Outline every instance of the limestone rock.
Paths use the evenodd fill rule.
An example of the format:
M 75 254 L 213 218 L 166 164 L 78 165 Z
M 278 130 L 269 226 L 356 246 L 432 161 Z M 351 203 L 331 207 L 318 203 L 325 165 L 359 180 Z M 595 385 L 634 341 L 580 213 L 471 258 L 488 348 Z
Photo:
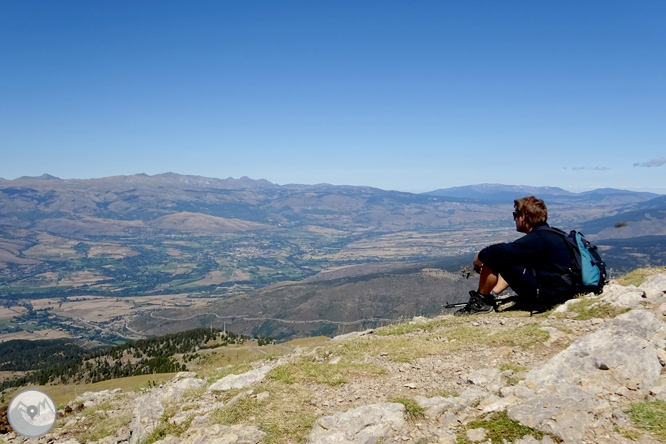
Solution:
M 501 379 L 500 370 L 493 368 L 483 368 L 485 369 L 480 369 L 474 372 L 467 377 L 467 382 L 474 385 L 482 387 L 492 392 L 498 392 L 501 386 Z
M 540 385 L 552 385 L 560 382 L 593 387 L 600 387 L 610 391 L 621 385 L 633 390 L 638 389 L 648 392 L 658 379 L 661 369 L 655 345 L 648 341 L 664 324 L 653 314 L 644 310 L 633 310 L 603 324 L 597 331 L 579 339 L 568 348 L 555 356 L 540 368 L 534 369 L 527 374 L 526 383 L 530 388 Z
M 122 392 L 121 388 L 110 390 L 105 390 L 97 392 L 86 392 L 76 397 L 74 401 L 70 402 L 69 405 L 72 406 L 82 404 L 87 407 L 106 401 L 113 398 L 118 394 Z
M 507 407 L 508 417 L 527 426 L 546 432 L 552 433 L 567 442 L 581 442 L 584 436 L 589 423 L 594 419 L 595 413 L 599 411 L 601 406 L 601 401 L 594 395 L 587 393 L 577 386 L 565 384 L 558 384 L 545 388 L 520 404 Z
M 479 442 L 484 440 L 487 434 L 487 430 L 483 428 L 478 428 L 474 429 L 470 429 L 466 431 L 466 434 L 469 440 L 476 442 Z
M 207 383 L 202 379 L 187 377 L 183 379 L 177 379 L 166 384 L 164 386 L 157 390 L 163 402 L 173 402 L 178 400 L 187 390 L 195 390 L 202 387 Z
M 282 362 L 277 362 L 275 363 L 267 364 L 261 367 L 239 375 L 227 375 L 211 385 L 208 389 L 209 392 L 220 391 L 224 391 L 232 389 L 239 389 L 260 381 L 264 379 L 267 374 L 274 368 Z
M 537 440 L 534 436 L 528 435 L 524 437 L 513 442 L 513 444 L 555 444 L 555 443 L 550 436 L 546 435 L 541 441 Z
M 159 422 L 164 411 L 165 404 L 178 402 L 186 391 L 192 389 L 199 389 L 205 385 L 205 380 L 194 378 L 187 374 L 179 373 L 175 379 L 163 385 L 162 387 L 152 390 L 147 394 L 136 399 L 131 421 L 130 426 L 131 435 L 130 444 L 135 444 L 145 439 L 154 429 Z M 179 376 L 186 376 L 179 379 Z
M 664 296 L 666 293 L 666 274 L 658 274 L 649 277 L 645 282 L 641 284 L 638 288 L 645 291 L 647 299 L 657 299 Z
M 439 419 L 444 412 L 452 410 L 453 412 L 461 410 L 461 404 L 458 403 L 456 398 L 452 397 L 443 397 L 439 396 L 430 398 L 422 396 L 415 396 L 415 400 L 419 406 L 423 408 L 427 417 L 433 419 Z
M 459 397 L 457 397 L 458 402 L 466 406 L 477 405 L 492 394 L 489 391 L 481 387 L 474 386 L 462 392 Z
M 318 419 L 308 437 L 306 444 L 323 444 L 328 443 L 353 444 L 374 444 L 383 439 L 392 436 L 405 426 L 404 412 L 405 408 L 403 404 L 397 403 L 383 403 L 368 405 L 350 410 L 344 413 L 341 412 L 331 416 L 326 416 Z
M 540 328 L 550 333 L 550 339 L 532 350 L 515 347 L 503 347 L 497 350 L 465 350 L 448 358 L 424 357 L 409 363 L 394 363 L 383 349 L 366 357 L 368 362 L 387 367 L 390 373 L 379 378 L 356 381 L 352 378 L 342 387 L 319 387 L 310 402 L 316 415 L 331 414 L 330 405 L 350 405 L 349 410 L 318 418 L 310 433 L 308 444 L 386 443 L 421 442 L 446 444 L 456 442 L 456 431 L 488 412 L 506 411 L 510 418 L 535 429 L 553 434 L 567 443 L 605 444 L 611 442 L 629 444 L 629 440 L 615 432 L 620 428 L 631 427 L 631 420 L 625 412 L 631 402 L 646 399 L 666 400 L 666 374 L 660 374 L 666 363 L 666 278 L 666 274 L 652 277 L 639 287 L 606 286 L 600 301 L 633 309 L 611 320 L 595 319 L 581 321 L 565 317 L 541 321 Z M 117 430 L 113 435 L 99 439 L 98 444 L 135 444 L 144 440 L 162 420 L 166 407 L 174 404 L 180 409 L 168 420 L 174 424 L 189 424 L 189 429 L 179 437 L 167 436 L 156 444 L 260 444 L 267 438 L 262 432 L 249 424 L 262 423 L 262 418 L 249 417 L 248 424 L 231 426 L 211 425 L 209 421 L 214 410 L 248 397 L 256 404 L 274 402 L 271 393 L 260 385 L 247 387 L 261 381 L 280 360 L 243 374 L 222 378 L 204 393 L 205 382 L 193 373 L 179 373 L 174 380 L 142 393 L 126 392 L 123 402 L 113 402 L 113 410 L 96 412 L 94 420 L 133 412 L 132 423 Z M 63 425 L 34 443 L 43 444 L 63 442 L 91 427 L 90 420 L 70 409 Z M 388 399 L 395 394 L 410 394 L 425 411 L 425 417 L 407 421 L 403 404 L 393 403 L 362 405 Z M 533 369 L 516 386 L 505 386 L 511 373 L 480 367 L 498 365 L 506 360 Z M 469 324 L 495 332 L 508 323 L 511 329 L 522 323 L 521 319 L 477 317 Z M 89 405 L 116 397 L 117 393 L 105 391 L 80 395 L 73 403 Z M 470 442 L 489 442 L 482 428 L 465 431 Z M 548 435 L 540 441 L 532 436 L 524 436 L 513 444 L 554 444 Z M 373 330 L 338 337 L 337 340 L 365 337 L 368 341 L 384 339 L 371 337 Z M 0 439 L 8 444 L 25 444 L 29 441 L 10 433 Z M 221 397 L 217 390 L 243 387 L 235 398 Z M 318 356 L 304 347 L 284 359 L 297 359 L 307 353 Z M 459 396 L 418 396 L 452 391 L 464 389 Z M 579 338 L 566 349 L 553 356 L 568 337 Z M 197 395 L 182 402 L 184 395 L 190 390 L 202 390 Z M 333 351 L 326 359 L 332 364 L 339 359 Z M 646 434 L 640 442 L 657 443 Z M 564 312 L 575 300 L 559 306 Z M 415 329 L 410 335 L 418 336 L 424 333 Z M 412 323 L 422 323 L 425 319 L 415 318 Z M 339 342 L 333 347 L 345 347 Z
M 365 336 L 374 334 L 375 333 L 375 329 L 368 329 L 368 330 L 357 332 L 353 332 L 341 335 L 336 336 L 332 338 L 332 341 L 341 341 L 345 340 L 354 339 Z
M 185 439 L 180 444 L 257 444 L 263 441 L 266 434 L 253 426 L 236 425 L 226 426 L 217 424 L 206 428 L 190 431 Z
M 164 406 L 162 402 L 160 394 L 155 392 L 150 393 L 140 397 L 135 400 L 136 405 L 133 411 L 132 420 L 130 424 L 131 435 L 130 444 L 135 444 L 146 439 L 158 424 L 164 411 Z
M 563 313 L 567 312 L 570 306 L 580 300 L 578 299 L 570 299 L 565 302 L 557 307 L 553 312 L 554 313 Z
M 636 308 L 641 302 L 645 300 L 645 292 L 642 290 L 634 286 L 629 286 L 627 287 L 616 284 L 609 284 L 604 289 L 603 295 L 599 302 L 603 303 L 607 303 L 614 306 L 629 308 Z

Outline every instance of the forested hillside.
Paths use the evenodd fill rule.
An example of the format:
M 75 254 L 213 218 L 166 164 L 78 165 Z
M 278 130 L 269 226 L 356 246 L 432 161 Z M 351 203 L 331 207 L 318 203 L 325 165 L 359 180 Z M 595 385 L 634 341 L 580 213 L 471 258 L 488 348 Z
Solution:
M 182 359 L 176 359 L 174 355 L 193 353 L 206 347 L 217 347 L 240 343 L 250 339 L 232 332 L 209 328 L 200 328 L 154 338 L 130 342 L 122 345 L 94 350 L 85 350 L 70 340 L 61 339 L 36 341 L 16 340 L 0 343 L 0 370 L 27 372 L 21 376 L 5 381 L 0 385 L 1 389 L 29 384 L 92 383 L 110 379 L 137 375 L 159 373 L 169 373 L 187 370 L 187 355 Z M 260 345 L 272 342 L 272 338 L 257 338 Z

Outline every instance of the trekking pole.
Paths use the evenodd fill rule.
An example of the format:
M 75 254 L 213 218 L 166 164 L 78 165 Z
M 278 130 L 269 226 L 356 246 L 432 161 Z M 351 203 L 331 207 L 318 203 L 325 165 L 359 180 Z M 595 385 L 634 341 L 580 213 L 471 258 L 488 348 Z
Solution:
M 447 309 L 463 307 L 467 305 L 467 302 L 464 302 L 460 303 L 452 303 L 443 305 L 443 308 Z

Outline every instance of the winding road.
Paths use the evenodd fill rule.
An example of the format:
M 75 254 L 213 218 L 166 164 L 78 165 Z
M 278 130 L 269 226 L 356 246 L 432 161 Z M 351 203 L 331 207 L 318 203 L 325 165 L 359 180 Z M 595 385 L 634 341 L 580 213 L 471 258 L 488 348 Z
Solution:
M 287 320 L 278 318 L 264 317 L 251 317 L 251 315 L 237 315 L 219 316 L 218 314 L 209 312 L 205 313 L 200 313 L 184 318 L 172 318 L 157 316 L 152 310 L 149 315 L 155 319 L 159 319 L 173 321 L 183 321 L 195 318 L 201 316 L 207 316 L 212 315 L 219 319 L 224 319 L 239 318 L 248 321 L 267 321 L 267 320 L 291 324 L 301 324 L 324 323 L 328 323 L 342 325 L 352 325 L 370 321 L 371 322 L 377 322 L 381 321 L 390 322 L 397 322 L 403 320 L 401 319 L 369 318 L 352 321 L 335 321 L 319 319 L 313 320 Z

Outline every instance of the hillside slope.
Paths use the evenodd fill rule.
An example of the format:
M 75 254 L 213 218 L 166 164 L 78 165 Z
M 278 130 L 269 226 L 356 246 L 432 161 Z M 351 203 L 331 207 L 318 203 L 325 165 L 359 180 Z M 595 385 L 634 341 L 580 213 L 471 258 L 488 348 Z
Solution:
M 552 443 L 659 443 L 666 437 L 664 422 L 653 424 L 654 412 L 663 416 L 666 396 L 666 375 L 661 374 L 665 360 L 666 269 L 660 269 L 639 286 L 610 283 L 601 296 L 585 296 L 539 316 L 513 310 L 471 317 L 437 316 L 338 337 L 316 346 L 292 347 L 288 354 L 227 366 L 213 353 L 197 367 L 158 387 L 129 392 L 109 391 L 83 394 L 71 402 L 52 432 L 38 442 L 153 443 L 169 444 L 343 442 L 471 443 L 475 442 Z M 1 438 L 8 443 L 23 443 L 23 439 L 10 432 Z M 638 277 L 639 271 L 622 283 Z

